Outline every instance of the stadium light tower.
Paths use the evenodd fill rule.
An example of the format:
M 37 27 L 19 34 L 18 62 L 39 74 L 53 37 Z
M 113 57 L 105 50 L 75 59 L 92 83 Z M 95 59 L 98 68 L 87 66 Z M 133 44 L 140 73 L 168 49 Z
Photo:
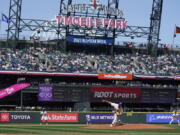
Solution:
M 19 38 L 19 34 L 21 30 L 18 28 L 20 28 L 21 16 L 21 10 L 22 0 L 10 0 L 9 14 L 9 18 L 11 21 L 12 22 L 8 23 L 7 37 L 9 42 L 7 43 L 13 47 L 16 46 L 17 41 Z M 11 44 L 11 39 L 14 42 L 12 43 Z
M 150 32 L 148 40 L 148 50 L 151 55 L 157 56 L 157 52 L 159 41 L 159 37 L 161 22 L 162 8 L 163 4 L 163 0 L 153 0 L 152 11 L 150 18 Z
M 150 53 L 156 55 L 157 53 L 157 49 L 159 41 L 159 35 L 161 19 L 162 8 L 163 0 L 153 0 L 152 11 L 150 19 L 150 27 L 134 26 L 127 26 L 127 29 L 118 31 L 119 30 L 108 30 L 104 28 L 97 28 L 99 29 L 93 28 L 92 29 L 82 28 L 81 29 L 71 26 L 66 26 L 58 24 L 55 22 L 51 20 L 28 19 L 21 18 L 21 12 L 22 0 L 10 0 L 9 14 L 9 18 L 12 22 L 8 24 L 8 28 L 7 30 L 8 34 L 7 39 L 10 46 L 15 48 L 18 42 L 17 41 L 19 40 L 20 32 L 25 31 L 31 31 L 35 32 L 39 31 L 42 33 L 53 33 L 53 31 L 56 35 L 57 39 L 64 39 L 66 35 L 73 33 L 78 34 L 86 34 L 87 32 L 93 35 L 98 36 L 96 35 L 100 36 L 107 35 L 116 38 L 119 36 L 122 37 L 146 38 L 148 38 L 148 49 Z M 61 14 L 64 16 L 68 16 L 72 15 L 77 16 L 82 16 L 86 17 L 88 13 L 81 13 L 77 12 L 72 13 L 68 12 L 69 13 L 64 13 L 62 10 L 64 5 L 71 5 L 73 0 L 60 0 L 60 4 L 59 15 Z M 118 8 L 119 1 L 117 0 L 108 0 L 108 7 Z M 103 18 L 107 18 L 112 19 L 110 18 L 115 16 L 103 16 L 101 14 L 97 14 L 98 18 L 100 16 Z M 98 4 L 98 0 L 94 1 L 92 1 L 94 8 L 97 8 Z M 87 11 L 89 14 L 93 16 L 93 13 Z M 110 52 L 113 52 L 113 48 L 112 46 L 112 51 Z

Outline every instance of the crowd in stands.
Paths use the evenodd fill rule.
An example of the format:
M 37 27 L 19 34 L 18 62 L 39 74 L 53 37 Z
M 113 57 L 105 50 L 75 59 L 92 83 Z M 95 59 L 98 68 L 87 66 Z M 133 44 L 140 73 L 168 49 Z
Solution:
M 156 57 L 152 57 L 148 55 L 135 53 L 136 54 L 120 54 L 114 55 L 114 57 L 107 55 L 102 54 L 96 55 L 93 54 L 89 55 L 82 53 L 62 53 L 61 51 L 44 48 L 40 48 L 30 47 L 31 48 L 21 49 L 22 50 L 16 49 L 10 49 L 0 50 L 0 70 L 7 70 L 30 71 L 53 71 L 60 72 L 83 73 L 96 73 L 100 72 L 109 73 L 125 73 L 148 74 L 174 75 L 177 73 L 180 73 L 180 54 L 168 54 L 161 56 Z

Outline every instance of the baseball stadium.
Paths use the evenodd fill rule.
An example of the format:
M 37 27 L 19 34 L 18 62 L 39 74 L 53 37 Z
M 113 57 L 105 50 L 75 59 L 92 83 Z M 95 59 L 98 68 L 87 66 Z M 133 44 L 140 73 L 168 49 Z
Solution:
M 47 19 L 48 9 L 45 11 L 41 11 L 41 6 L 50 5 L 50 1 L 43 1 L 40 6 L 37 0 L 37 3 L 30 2 L 34 8 L 27 4 L 29 0 L 1 0 L 0 4 L 1 12 L 0 24 L 0 135 L 30 135 L 34 134 L 63 135 L 100 135 L 104 134 L 111 135 L 180 135 L 180 44 L 178 40 L 178 34 L 180 34 L 180 26 L 173 24 L 172 44 L 166 43 L 161 38 L 163 18 L 164 9 L 167 0 L 147 0 L 150 5 L 148 10 L 150 17 L 143 21 L 149 23 L 144 26 L 131 25 L 137 20 L 126 18 L 127 11 L 121 7 L 126 0 L 52 0 L 58 8 L 55 14 L 51 19 Z M 32 19 L 35 8 L 35 6 L 39 6 L 37 14 L 44 13 L 43 17 Z M 1 6 L 6 2 L 8 1 L 8 7 Z M 135 10 L 133 16 L 137 15 Z M 9 13 L 5 13 L 4 8 Z M 27 15 L 25 13 L 30 8 Z

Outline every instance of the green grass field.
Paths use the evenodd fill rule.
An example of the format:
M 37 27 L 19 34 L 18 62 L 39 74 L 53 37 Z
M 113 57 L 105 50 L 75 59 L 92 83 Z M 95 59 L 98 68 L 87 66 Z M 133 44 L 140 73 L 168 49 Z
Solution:
M 16 125 L 12 124 L 5 125 L 1 124 L 0 127 L 0 134 L 11 134 L 15 135 L 20 134 L 37 134 L 56 135 L 91 135 L 89 134 L 98 135 L 105 135 L 103 134 L 110 135 L 152 135 L 150 134 L 157 135 L 167 135 L 171 134 L 176 135 L 180 135 L 180 126 L 179 126 L 176 124 L 170 126 L 172 129 L 132 129 L 127 130 L 117 129 L 87 129 L 83 127 L 86 125 L 68 125 L 62 126 L 64 125 L 59 126 L 53 125 L 44 126 L 46 125 L 40 126 L 36 124 L 20 124 Z M 162 124 L 165 126 L 169 126 L 169 125 Z

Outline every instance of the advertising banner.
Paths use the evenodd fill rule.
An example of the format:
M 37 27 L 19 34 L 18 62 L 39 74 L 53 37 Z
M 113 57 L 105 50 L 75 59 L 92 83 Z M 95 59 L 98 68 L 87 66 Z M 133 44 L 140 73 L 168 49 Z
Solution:
M 87 124 L 91 124 L 106 123 L 111 124 L 113 120 L 113 113 L 83 113 L 81 114 L 81 113 L 79 114 L 80 118 L 78 118 L 82 121 L 79 121 Z M 129 112 L 125 113 L 122 113 L 124 114 L 120 117 L 120 121 L 123 123 L 146 123 L 146 114 L 144 113 L 140 113 Z
M 13 123 L 39 123 L 40 121 L 40 113 L 36 112 L 11 112 L 9 116 L 10 122 Z
M 84 27 L 85 26 L 90 28 L 94 27 L 99 28 L 99 27 L 103 28 L 107 27 L 105 28 L 114 28 L 118 30 L 122 30 L 127 29 L 128 25 L 127 27 L 127 21 L 123 19 L 114 19 L 102 18 L 86 17 L 79 17 L 75 16 L 77 17 L 71 16 L 56 16 L 57 20 L 57 23 L 61 25 L 62 24 L 68 26 L 80 26 Z
M 68 41 L 71 42 L 81 44 L 96 45 L 112 45 L 113 43 L 113 38 L 105 37 L 107 38 L 102 37 L 98 37 L 86 36 L 79 36 L 75 35 L 71 36 L 73 35 L 68 35 L 67 38 Z
M 99 73 L 98 75 L 98 79 L 102 79 L 115 80 L 132 80 L 132 74 L 123 74 L 109 73 Z
M 103 99 L 105 100 L 109 100 L 117 102 L 119 101 L 126 102 L 139 102 L 141 98 L 141 89 L 139 88 L 131 88 L 115 87 L 92 87 L 90 88 L 91 96 L 91 101 L 102 101 Z
M 39 90 L 38 99 L 40 101 L 53 101 L 53 97 L 52 90 L 53 89 L 52 86 L 48 85 L 41 85 L 43 86 L 39 86 Z
M 20 84 L 15 84 L 7 88 L 0 91 L 0 99 L 12 94 L 25 88 L 31 85 L 28 83 L 18 83 Z
M 4 112 L 0 113 L 0 122 L 9 122 L 10 120 L 10 113 L 9 112 L 5 113 Z
M 85 113 L 85 117 L 86 123 L 111 123 L 114 117 L 114 114 L 112 113 Z
M 172 115 L 171 113 L 147 113 L 146 116 L 146 122 L 149 123 L 169 123 L 171 121 Z M 177 123 L 177 121 L 172 121 L 175 123 Z M 179 119 L 180 121 L 180 116 Z
M 67 123 L 71 122 L 69 123 L 73 122 L 71 123 L 75 122 L 79 122 L 78 117 L 78 113 L 48 113 L 48 122 L 69 122 Z

